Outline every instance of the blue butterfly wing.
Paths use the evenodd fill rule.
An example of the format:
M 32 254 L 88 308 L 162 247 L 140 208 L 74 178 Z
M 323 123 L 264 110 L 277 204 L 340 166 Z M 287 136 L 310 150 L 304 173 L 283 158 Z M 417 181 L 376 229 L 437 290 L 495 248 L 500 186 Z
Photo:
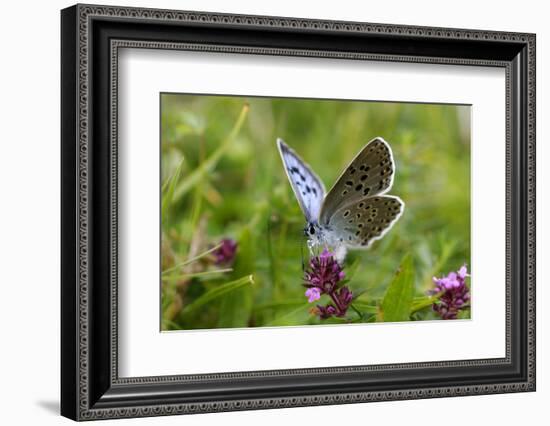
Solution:
M 364 146 L 343 172 L 329 192 L 324 200 L 320 215 L 320 223 L 324 226 L 328 225 L 336 211 L 345 206 L 357 203 L 365 198 L 384 194 L 391 189 L 394 177 L 395 163 L 390 145 L 382 137 L 377 137 Z
M 303 160 L 281 139 L 277 139 L 277 144 L 286 173 L 292 188 L 307 222 L 317 223 L 319 218 L 320 209 L 326 192 L 323 184 L 319 178 Z

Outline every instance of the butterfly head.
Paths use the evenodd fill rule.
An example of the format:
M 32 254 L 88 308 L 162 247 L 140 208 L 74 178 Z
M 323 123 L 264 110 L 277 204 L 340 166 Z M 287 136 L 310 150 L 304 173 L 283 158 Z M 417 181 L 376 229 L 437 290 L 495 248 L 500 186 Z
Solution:
M 304 230 L 304 234 L 305 236 L 310 238 L 315 236 L 315 235 L 319 233 L 320 229 L 318 225 L 314 223 L 310 222 L 308 222 L 305 227 Z
M 308 244 L 310 250 L 315 247 L 320 247 L 325 246 L 328 241 L 326 241 L 326 230 L 321 227 L 318 223 L 314 222 L 308 222 L 304 229 L 304 234 L 307 238 Z

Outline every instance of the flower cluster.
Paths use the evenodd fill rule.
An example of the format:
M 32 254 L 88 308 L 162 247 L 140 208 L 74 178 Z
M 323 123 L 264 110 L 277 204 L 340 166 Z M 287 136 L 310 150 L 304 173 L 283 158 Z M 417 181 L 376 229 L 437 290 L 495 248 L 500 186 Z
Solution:
M 470 291 L 466 284 L 466 277 L 469 277 L 466 265 L 464 265 L 456 272 L 450 272 L 446 277 L 438 278 L 434 277 L 433 280 L 435 287 L 428 293 L 433 294 L 439 294 L 439 301 L 432 306 L 433 310 L 439 314 L 442 319 L 456 319 L 459 311 L 466 307 L 470 299 Z
M 237 248 L 237 242 L 231 239 L 221 239 L 220 245 L 217 249 L 212 252 L 214 259 L 214 263 L 217 265 L 227 265 L 233 263 L 236 254 Z
M 317 312 L 322 320 L 333 316 L 344 317 L 353 299 L 353 295 L 347 286 L 342 286 L 342 280 L 346 277 L 342 267 L 337 261 L 333 253 L 326 249 L 319 255 L 311 258 L 309 264 L 309 268 L 305 271 L 304 280 L 304 285 L 307 289 L 305 295 L 310 303 L 320 299 L 321 295 L 326 294 L 331 298 L 332 302 L 324 306 L 317 304 Z

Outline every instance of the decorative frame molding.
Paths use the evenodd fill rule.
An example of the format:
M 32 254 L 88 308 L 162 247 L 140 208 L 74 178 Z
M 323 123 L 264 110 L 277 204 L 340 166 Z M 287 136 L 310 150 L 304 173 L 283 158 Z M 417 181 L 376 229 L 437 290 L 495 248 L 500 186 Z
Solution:
M 76 420 L 176 414 L 454 396 L 535 390 L 535 35 L 517 33 L 254 16 L 83 5 L 77 5 L 62 11 L 62 354 L 62 414 Z M 209 51 L 246 54 L 323 57 L 327 58 L 503 67 L 506 71 L 506 203 L 506 358 L 423 363 L 320 368 L 177 376 L 119 378 L 117 364 L 117 154 L 118 49 L 123 47 Z M 210 27 L 222 30 L 233 37 L 224 44 L 213 42 L 207 31 Z M 425 386 L 406 387 L 403 380 L 424 373 L 431 378 Z M 330 41 L 326 48 L 299 37 L 312 33 Z M 223 389 L 224 384 L 237 379 L 244 384 L 241 390 L 231 393 Z M 263 45 L 253 45 L 249 33 L 264 35 Z M 291 381 L 298 377 L 309 384 L 300 389 Z M 469 373 L 474 376 L 467 385 L 452 384 L 459 379 L 464 382 Z M 128 30 L 128 23 L 139 24 L 137 29 Z M 484 368 L 488 377 L 480 376 L 479 368 Z M 416 54 L 405 54 L 412 45 Z M 369 42 L 359 50 L 357 42 Z M 174 35 L 173 28 L 181 29 L 179 36 Z M 383 383 L 380 374 L 391 377 Z

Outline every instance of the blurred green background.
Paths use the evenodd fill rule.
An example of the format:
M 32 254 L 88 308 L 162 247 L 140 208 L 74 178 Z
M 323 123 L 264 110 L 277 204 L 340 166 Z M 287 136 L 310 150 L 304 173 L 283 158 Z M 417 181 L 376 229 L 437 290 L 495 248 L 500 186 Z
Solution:
M 465 106 L 425 104 L 161 94 L 162 274 L 162 330 L 270 326 L 383 321 L 380 305 L 404 258 L 408 258 L 413 296 L 405 320 L 436 320 L 427 291 L 433 287 L 432 277 L 445 275 L 470 261 L 470 108 Z M 328 189 L 359 150 L 375 136 L 381 136 L 392 146 L 396 164 L 394 184 L 389 193 L 400 197 L 406 204 L 404 214 L 384 238 L 365 251 L 350 251 L 344 263 L 348 285 L 356 297 L 353 310 L 347 318 L 320 320 L 312 311 L 304 295 L 302 257 L 307 264 L 308 253 L 303 236 L 304 218 L 287 180 L 275 142 L 280 136 L 316 171 Z M 211 251 L 224 238 L 236 239 L 238 248 L 234 261 L 227 266 L 213 264 Z M 463 310 L 459 318 L 469 318 L 469 310 Z

